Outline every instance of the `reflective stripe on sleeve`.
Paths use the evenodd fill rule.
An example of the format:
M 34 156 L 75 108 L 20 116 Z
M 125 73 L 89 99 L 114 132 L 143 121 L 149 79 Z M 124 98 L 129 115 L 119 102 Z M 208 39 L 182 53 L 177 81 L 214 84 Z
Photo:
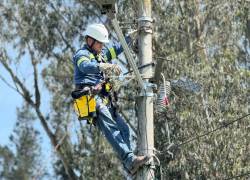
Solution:
M 89 57 L 91 59 L 95 59 L 95 58 L 94 54 L 90 54 Z
M 109 51 L 111 55 L 111 59 L 115 59 L 117 56 L 114 48 L 110 48 Z
M 77 66 L 78 66 L 84 61 L 89 60 L 89 58 L 84 56 L 80 58 L 77 62 Z

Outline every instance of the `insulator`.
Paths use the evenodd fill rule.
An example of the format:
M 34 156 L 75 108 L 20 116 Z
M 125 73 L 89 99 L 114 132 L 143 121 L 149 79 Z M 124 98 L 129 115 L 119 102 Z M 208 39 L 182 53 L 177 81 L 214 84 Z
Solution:
M 166 106 L 170 105 L 169 104 L 169 101 L 168 96 L 170 95 L 171 87 L 170 83 L 169 81 L 165 81 L 165 78 L 162 73 L 161 75 L 162 77 L 162 83 L 160 83 L 159 89 L 158 91 L 156 103 L 157 109 L 156 111 L 160 112 L 166 108 Z

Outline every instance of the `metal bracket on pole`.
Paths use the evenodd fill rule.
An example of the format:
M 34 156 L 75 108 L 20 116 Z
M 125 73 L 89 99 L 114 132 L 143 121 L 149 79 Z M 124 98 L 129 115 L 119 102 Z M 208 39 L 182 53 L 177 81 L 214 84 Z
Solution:
M 141 91 L 138 96 L 154 97 L 155 93 L 154 95 L 154 89 L 158 88 L 157 87 L 157 85 L 149 82 L 147 82 L 145 83 L 145 87 L 144 91 Z
M 151 33 L 153 33 L 152 28 L 153 19 L 150 17 L 144 16 L 138 19 L 139 25 L 139 30 L 142 31 L 149 33 L 153 34 Z
M 152 23 L 153 21 L 154 20 L 150 17 L 145 16 L 138 18 L 139 23 L 141 21 L 147 21 Z

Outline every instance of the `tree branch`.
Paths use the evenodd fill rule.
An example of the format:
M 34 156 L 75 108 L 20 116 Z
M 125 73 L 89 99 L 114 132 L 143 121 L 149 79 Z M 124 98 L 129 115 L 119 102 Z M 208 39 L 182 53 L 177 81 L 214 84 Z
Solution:
M 38 83 L 38 75 L 36 63 L 37 65 L 37 63 L 34 56 L 34 52 L 31 49 L 29 44 L 27 42 L 27 45 L 29 52 L 31 56 L 31 61 L 34 73 L 34 80 L 35 96 L 35 102 L 36 108 L 39 108 L 41 103 L 41 99 Z
M 10 83 L 8 83 L 6 79 L 2 76 L 0 74 L 0 79 L 10 88 L 12 89 L 18 93 L 22 96 L 24 95 L 22 94 L 21 93 L 18 88 L 13 87 Z
M 6 60 L 10 58 L 6 57 L 4 58 L 5 60 L 0 60 L 0 62 L 4 67 L 10 75 L 14 83 L 16 83 L 20 88 L 22 92 L 22 96 L 26 102 L 32 106 L 35 110 L 38 117 L 47 135 L 48 135 L 52 145 L 55 147 L 57 144 L 57 140 L 51 129 L 49 127 L 44 116 L 43 115 L 40 110 L 40 96 L 38 84 L 38 76 L 36 64 L 33 52 L 29 46 L 28 41 L 25 42 L 29 49 L 31 56 L 32 65 L 34 70 L 35 94 L 36 104 L 32 99 L 31 93 L 28 90 L 14 73 L 13 71 L 8 64 Z M 60 149 L 56 151 L 56 152 L 62 162 L 66 172 L 70 180 L 75 180 L 78 178 L 77 177 L 67 158 L 67 155 L 64 154 L 62 149 Z M 22 25 L 19 21 L 14 15 L 13 17 L 14 21 L 18 24 L 21 31 L 23 31 L 23 29 Z M 0 57 L 2 57 L 6 56 L 6 53 L 0 52 Z
M 18 94 L 22 95 L 22 96 L 27 102 L 33 106 L 34 106 L 34 102 L 31 98 L 32 96 L 28 90 L 23 84 L 19 78 L 15 75 L 13 71 L 8 64 L 6 60 L 6 58 L 7 60 L 8 58 L 9 57 L 6 57 L 2 59 L 5 59 L 5 60 L 4 60 L 1 59 L 1 63 L 10 75 L 12 79 L 12 81 L 18 85 L 21 89 L 22 93 L 21 92 Z M 1 56 L 2 57 L 3 57 L 2 53 Z M 20 90 L 15 89 L 18 91 Z M 4 55 L 6 56 L 6 54 Z
M 76 52 L 75 51 L 74 49 L 70 44 L 64 37 L 63 34 L 58 27 L 54 28 L 57 30 L 61 38 L 66 45 L 66 47 L 64 51 L 68 48 L 71 50 L 72 54 Z

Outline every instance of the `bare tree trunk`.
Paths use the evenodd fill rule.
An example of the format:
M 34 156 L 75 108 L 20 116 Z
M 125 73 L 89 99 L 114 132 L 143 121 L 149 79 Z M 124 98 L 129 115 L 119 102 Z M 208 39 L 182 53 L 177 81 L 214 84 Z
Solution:
M 31 50 L 31 59 L 34 71 L 34 79 L 35 97 L 35 101 L 30 97 L 32 97 L 31 93 L 28 89 L 14 73 L 10 66 L 8 65 L 7 60 L 8 58 L 4 52 L 1 52 L 0 56 L 1 58 L 0 62 L 6 70 L 10 75 L 12 79 L 12 80 L 16 87 L 15 89 L 31 107 L 33 107 L 36 113 L 39 120 L 40 120 L 41 124 L 49 138 L 53 147 L 56 147 L 58 142 L 55 135 L 49 127 L 48 123 L 47 123 L 45 118 L 40 109 L 40 104 L 41 100 L 39 88 L 38 83 L 38 74 L 33 52 Z M 66 156 L 65 156 L 60 148 L 56 151 L 63 164 L 67 174 L 68 175 L 70 180 L 75 180 L 78 178 L 77 177 L 74 172 L 73 169 L 69 163 Z

